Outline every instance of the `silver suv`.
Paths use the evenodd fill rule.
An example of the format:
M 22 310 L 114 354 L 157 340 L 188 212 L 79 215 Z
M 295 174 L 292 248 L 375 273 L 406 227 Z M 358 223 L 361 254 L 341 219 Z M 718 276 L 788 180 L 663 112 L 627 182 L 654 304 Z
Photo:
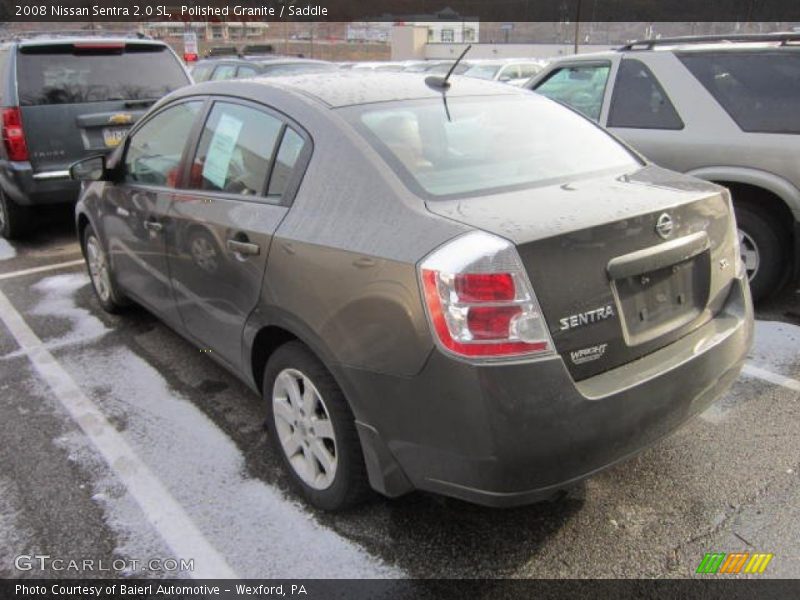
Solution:
M 800 117 L 800 33 L 693 37 L 632 42 L 616 51 L 568 57 L 553 62 L 524 86 L 566 104 L 609 129 L 659 165 L 726 186 L 731 190 L 735 205 L 741 251 L 750 278 L 753 295 L 758 299 L 776 290 L 800 269 Z

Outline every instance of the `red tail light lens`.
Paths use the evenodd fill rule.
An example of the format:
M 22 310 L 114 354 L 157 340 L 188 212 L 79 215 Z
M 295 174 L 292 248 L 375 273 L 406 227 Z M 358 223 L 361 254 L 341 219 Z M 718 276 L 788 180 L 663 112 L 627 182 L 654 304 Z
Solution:
M 539 355 L 552 353 L 552 343 L 536 299 L 515 249 L 507 240 L 482 232 L 473 232 L 450 242 L 427 257 L 420 265 L 420 274 L 427 311 L 432 328 L 441 347 L 450 353 L 463 357 L 487 359 Z
M 522 314 L 522 308 L 518 306 L 500 306 L 496 307 L 470 307 L 467 313 L 467 324 L 474 340 L 493 340 L 504 339 L 508 337 L 512 319 Z
M 495 274 L 459 274 L 455 276 L 455 286 L 456 292 L 461 302 L 479 302 L 512 301 L 515 296 L 515 287 L 512 275 L 504 272 Z
M 18 107 L 2 108 L 2 134 L 3 142 L 10 161 L 27 161 L 29 157 L 27 145 L 22 124 L 21 112 Z

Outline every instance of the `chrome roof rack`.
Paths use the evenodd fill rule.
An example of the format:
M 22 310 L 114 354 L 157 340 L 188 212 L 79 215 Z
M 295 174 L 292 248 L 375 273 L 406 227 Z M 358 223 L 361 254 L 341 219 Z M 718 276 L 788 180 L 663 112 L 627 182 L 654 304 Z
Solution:
M 619 48 L 620 51 L 639 50 L 653 50 L 656 46 L 673 45 L 683 45 L 713 43 L 779 42 L 783 45 L 787 45 L 791 42 L 800 42 L 800 32 L 774 32 L 776 33 L 752 34 L 730 34 L 672 37 L 633 41 Z

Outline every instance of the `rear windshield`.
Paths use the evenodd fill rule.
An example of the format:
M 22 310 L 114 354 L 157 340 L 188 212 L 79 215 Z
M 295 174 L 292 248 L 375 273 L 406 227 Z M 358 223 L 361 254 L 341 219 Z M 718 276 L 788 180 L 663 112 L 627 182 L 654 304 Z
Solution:
M 129 100 L 156 99 L 188 83 L 186 75 L 178 60 L 164 45 L 129 44 L 119 47 L 102 47 L 102 41 L 95 46 L 78 48 L 70 44 L 21 48 L 18 57 L 17 74 L 20 104 L 25 106 L 98 102 L 113 100 Z
M 492 80 L 500 68 L 500 65 L 479 65 L 481 64 L 470 67 L 464 74 L 467 76 L 488 80 Z
M 793 48 L 775 49 L 770 50 L 728 51 L 677 54 L 683 63 L 729 114 L 743 131 L 769 133 L 800 133 L 800 117 L 797 112 L 800 105 L 800 50 Z
M 637 167 L 640 163 L 624 146 L 585 118 L 545 98 L 533 94 L 524 96 L 495 96 L 448 99 L 449 119 L 443 101 L 438 99 L 354 107 L 351 122 L 414 190 L 430 196 L 449 197 L 528 187 L 591 173 Z

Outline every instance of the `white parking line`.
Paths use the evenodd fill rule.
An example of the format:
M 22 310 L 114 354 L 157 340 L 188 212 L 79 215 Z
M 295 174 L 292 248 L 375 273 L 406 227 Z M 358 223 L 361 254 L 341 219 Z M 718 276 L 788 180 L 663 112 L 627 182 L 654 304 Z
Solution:
M 743 367 L 742 372 L 745 375 L 763 380 L 786 388 L 800 393 L 800 381 L 777 374 L 748 363 Z
M 123 438 L 45 347 L 4 294 L 0 291 L 0 317 L 36 370 L 52 390 L 55 396 L 73 418 L 141 508 L 146 518 L 178 558 L 191 557 L 195 559 L 195 569 L 190 575 L 195 578 L 237 578 L 236 574 L 223 557 L 208 541 L 183 509 L 161 482 L 139 458 Z
M 79 259 L 77 260 L 69 261 L 60 263 L 56 263 L 12 272 L 0 274 L 0 280 L 15 278 L 37 273 L 45 272 L 84 264 L 84 259 Z

